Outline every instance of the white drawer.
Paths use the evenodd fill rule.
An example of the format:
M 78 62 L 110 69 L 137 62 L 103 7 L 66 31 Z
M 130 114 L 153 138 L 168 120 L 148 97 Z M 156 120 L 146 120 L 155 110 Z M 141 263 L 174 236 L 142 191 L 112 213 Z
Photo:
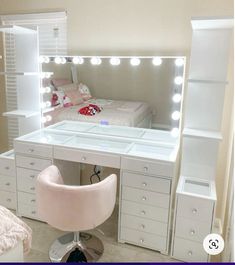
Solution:
M 137 230 L 143 232 L 149 233 L 162 236 L 167 236 L 167 223 L 164 223 L 151 220 L 144 218 L 142 218 L 126 214 L 122 214 L 121 217 L 121 226 L 123 227 L 132 229 Z
M 21 168 L 17 167 L 17 189 L 21 191 L 30 192 L 28 193 L 33 193 L 35 192 L 36 180 L 37 177 L 40 172 L 41 171 L 37 171 L 29 169 Z
M 0 174 L 9 176 L 13 176 L 14 178 L 15 174 L 15 160 L 11 158 L 0 157 Z
M 0 189 L 5 191 L 9 191 L 16 192 L 16 178 L 14 177 L 8 176 L 4 176 L 0 175 Z
M 16 193 L 14 192 L 9 192 L 0 190 L 0 205 L 1 205 L 7 208 L 15 210 L 16 208 Z
M 207 262 L 208 260 L 208 256 L 204 249 L 203 248 L 203 244 L 201 243 L 199 243 L 188 240 L 183 239 L 176 237 L 174 240 L 174 246 L 173 253 L 173 257 L 180 260 L 188 262 Z
M 148 233 L 141 232 L 134 230 L 122 227 L 121 229 L 120 236 L 121 240 L 122 240 L 135 244 L 139 246 L 150 248 L 156 250 L 162 251 L 166 251 L 166 247 L 167 239 L 166 237 L 159 236 Z
M 27 204 L 19 203 L 18 204 L 18 214 L 21 216 L 28 217 L 33 219 L 37 219 L 39 220 L 37 213 L 36 206 Z
M 37 158 L 33 157 L 29 157 L 18 155 L 16 157 L 16 163 L 17 167 L 30 168 L 28 169 L 39 170 L 39 171 L 43 170 L 52 164 L 51 161 L 51 160 Z
M 184 218 L 180 217 L 177 217 L 176 220 L 176 225 L 175 236 L 177 236 L 181 238 L 187 239 L 195 241 L 202 243 L 204 239 L 211 231 L 211 222 L 194 221 L 194 220 Z
M 158 162 L 152 162 L 147 160 L 143 160 L 124 157 L 124 158 L 121 159 L 121 169 L 129 170 L 146 174 L 154 175 L 167 176 L 171 177 L 173 176 L 174 166 L 173 168 L 173 163 L 162 162 L 156 161 Z
M 122 177 L 122 184 L 126 186 L 134 187 L 135 188 L 139 188 L 144 190 L 148 190 L 162 193 L 166 193 L 168 194 L 170 193 L 171 185 L 171 181 L 168 179 L 166 179 L 158 177 L 152 177 L 135 173 L 123 172 Z
M 54 147 L 54 157 L 55 159 L 59 159 L 71 161 L 84 163 L 89 164 L 104 166 L 115 168 L 120 168 L 120 156 L 116 155 L 109 154 L 105 154 L 101 152 L 89 152 L 81 150 L 63 148 L 59 147 Z
M 177 217 L 184 217 L 195 220 L 198 220 L 211 222 L 213 214 L 214 205 L 213 201 L 201 198 L 198 198 L 190 196 L 180 194 L 179 196 L 178 194 L 177 205 Z
M 34 207 L 36 207 L 36 196 L 37 195 L 23 192 L 18 192 L 17 194 L 18 200 L 18 204 L 26 204 L 30 205 Z
M 122 213 L 127 214 L 128 214 L 154 220 L 167 223 L 168 221 L 168 209 L 161 208 L 157 207 L 154 207 L 137 203 L 128 201 L 122 200 L 121 211 Z
M 132 188 L 126 186 L 122 186 L 122 199 L 148 205 L 155 206 L 168 209 L 169 207 L 169 195 L 155 192 Z
M 15 153 L 18 153 L 36 156 L 46 157 L 51 158 L 53 153 L 52 148 L 52 146 L 46 145 L 33 144 L 24 142 L 15 141 L 14 143 L 14 147 Z

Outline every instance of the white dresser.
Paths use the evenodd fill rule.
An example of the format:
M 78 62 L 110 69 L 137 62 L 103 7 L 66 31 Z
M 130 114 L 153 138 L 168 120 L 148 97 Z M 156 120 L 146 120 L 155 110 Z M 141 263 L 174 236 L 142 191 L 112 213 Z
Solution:
M 179 181 L 176 194 L 176 200 L 175 215 L 173 235 L 172 255 L 177 259 L 189 262 L 202 262 L 209 261 L 209 256 L 203 248 L 203 241 L 206 236 L 211 233 L 214 219 L 216 198 L 216 190 L 214 181 L 202 180 L 195 178 L 182 176 Z
M 174 163 L 158 160 L 146 159 L 123 157 L 121 161 L 120 203 L 119 212 L 119 242 L 126 242 L 135 244 L 139 246 L 150 248 L 164 253 L 168 253 L 168 244 L 169 228 L 170 222 L 172 181 L 174 174 Z
M 17 184 L 17 211 L 18 215 L 37 219 L 35 192 L 35 180 L 40 171 L 52 164 L 57 165 L 62 172 L 65 181 L 72 177 L 79 183 L 79 171 L 77 165 L 81 163 L 97 165 L 120 169 L 121 174 L 120 183 L 120 191 L 119 224 L 118 228 L 119 242 L 126 242 L 160 251 L 167 254 L 169 249 L 171 218 L 171 206 L 173 195 L 173 188 L 175 181 L 175 174 L 177 166 L 178 146 L 178 141 L 171 136 L 170 132 L 128 127 L 93 124 L 78 122 L 64 121 L 49 127 L 15 139 L 14 144 L 16 160 Z

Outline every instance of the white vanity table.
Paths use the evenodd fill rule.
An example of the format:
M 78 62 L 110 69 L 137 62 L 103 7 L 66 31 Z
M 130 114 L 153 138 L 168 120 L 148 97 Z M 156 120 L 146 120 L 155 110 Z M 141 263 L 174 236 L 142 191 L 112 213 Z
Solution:
M 71 178 L 73 183 L 79 183 L 79 163 L 91 164 L 120 169 L 119 222 L 118 240 L 157 250 L 165 254 L 169 253 L 171 219 L 171 208 L 175 179 L 175 173 L 177 168 L 178 144 L 177 139 L 172 137 L 170 132 L 145 129 L 67 121 L 63 121 L 41 130 L 17 138 L 14 142 L 17 182 L 16 188 L 17 196 L 17 215 L 38 219 L 36 210 L 35 189 L 35 181 L 39 172 L 51 164 L 62 165 L 62 173 L 65 179 Z

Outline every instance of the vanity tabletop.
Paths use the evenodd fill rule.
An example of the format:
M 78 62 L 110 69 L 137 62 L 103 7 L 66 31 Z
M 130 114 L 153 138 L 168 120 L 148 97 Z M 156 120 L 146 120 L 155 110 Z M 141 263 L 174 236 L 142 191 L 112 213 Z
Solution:
M 61 146 L 65 147 L 98 151 L 111 153 L 130 156 L 161 160 L 172 162 L 175 162 L 178 151 L 178 139 L 173 137 L 169 131 L 158 130 L 112 125 L 103 125 L 92 123 L 73 121 L 63 121 L 47 127 L 17 138 L 14 141 L 37 143 L 35 144 L 45 144 L 55 146 Z

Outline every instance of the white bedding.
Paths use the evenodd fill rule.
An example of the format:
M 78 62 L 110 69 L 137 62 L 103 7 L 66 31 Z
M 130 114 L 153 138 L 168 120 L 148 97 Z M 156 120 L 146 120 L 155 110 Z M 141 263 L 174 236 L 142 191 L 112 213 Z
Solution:
M 90 100 L 82 104 L 74 106 L 67 108 L 61 108 L 54 110 L 51 114 L 53 119 L 53 123 L 55 123 L 64 120 L 70 120 L 88 122 L 98 123 L 105 122 L 111 125 L 119 125 L 126 126 L 135 127 L 148 116 L 151 114 L 151 110 L 148 104 L 143 102 L 123 101 L 110 100 L 100 99 L 90 99 Z M 89 103 L 98 105 L 102 108 L 101 112 L 96 114 L 92 116 L 88 116 L 84 115 L 78 113 L 78 110 L 88 105 Z

